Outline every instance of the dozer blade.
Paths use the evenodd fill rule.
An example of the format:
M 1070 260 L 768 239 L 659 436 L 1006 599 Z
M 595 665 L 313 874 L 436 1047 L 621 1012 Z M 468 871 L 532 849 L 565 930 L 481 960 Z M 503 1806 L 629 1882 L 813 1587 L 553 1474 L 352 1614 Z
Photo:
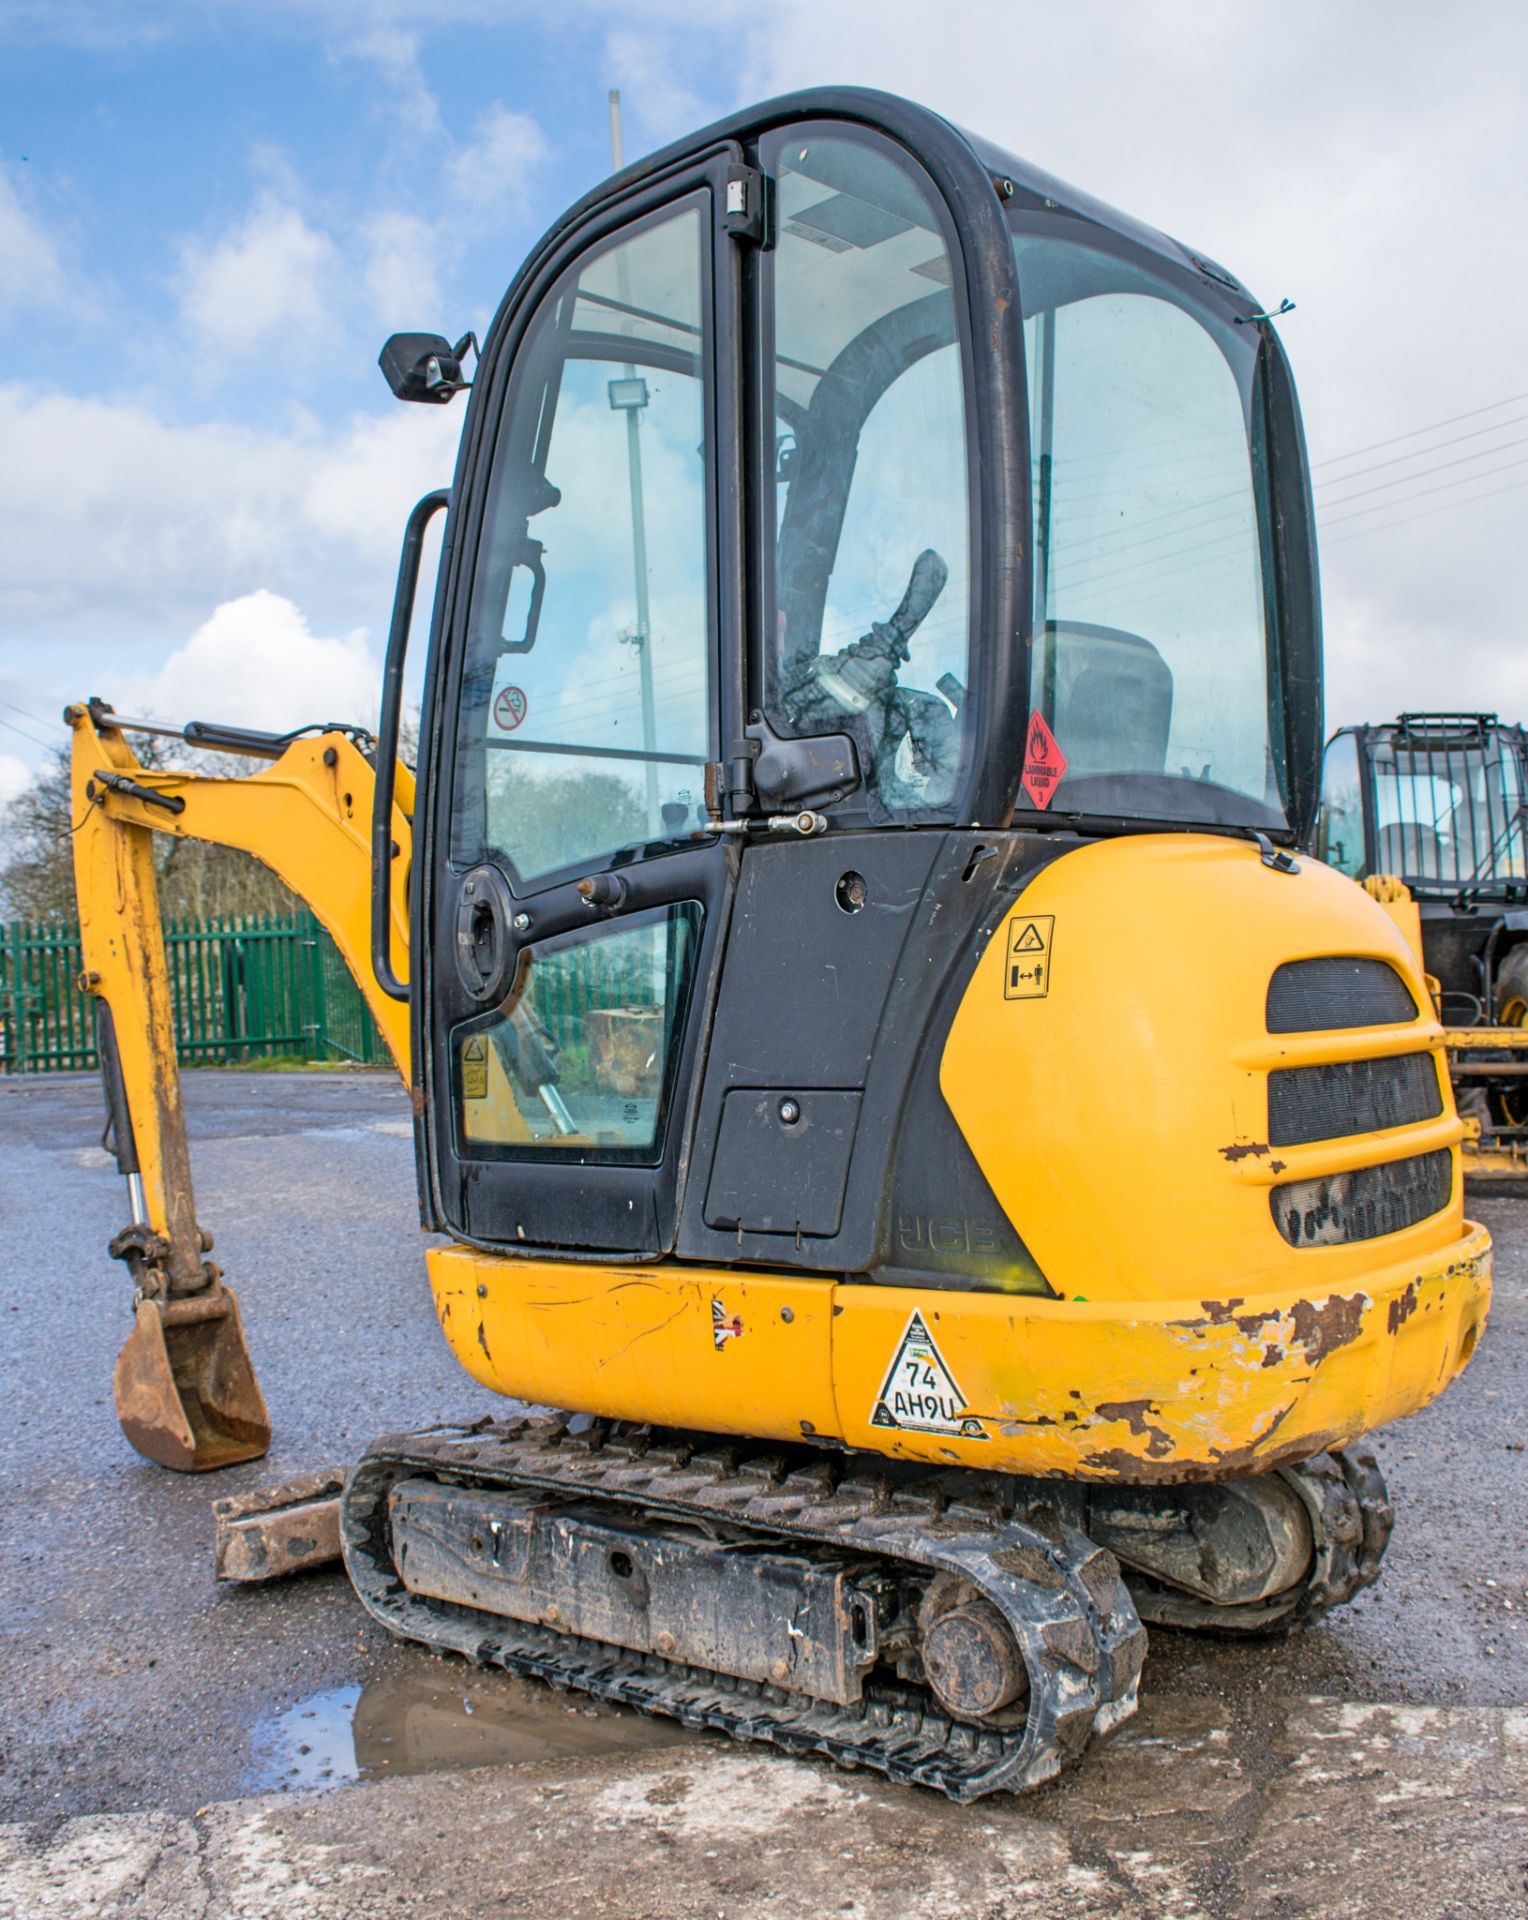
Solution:
M 271 1437 L 270 1419 L 247 1351 L 235 1294 L 218 1283 L 194 1294 L 162 1300 L 139 1300 L 134 1326 L 118 1356 L 114 1376 L 114 1403 L 123 1432 L 138 1452 L 163 1467 L 186 1472 L 204 1472 L 259 1458 L 267 1452 Z

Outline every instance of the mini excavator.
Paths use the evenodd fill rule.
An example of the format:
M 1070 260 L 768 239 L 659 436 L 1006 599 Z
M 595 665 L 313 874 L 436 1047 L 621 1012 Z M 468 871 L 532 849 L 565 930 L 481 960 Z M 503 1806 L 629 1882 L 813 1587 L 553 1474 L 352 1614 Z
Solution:
M 1490 1241 L 1463 1217 L 1459 1118 L 1419 962 L 1391 918 L 1347 878 L 1308 856 L 1323 743 L 1318 589 L 1306 458 L 1291 375 L 1270 315 L 1226 268 L 897 98 L 824 89 L 740 113 L 613 177 L 559 220 L 519 270 L 476 360 L 453 487 L 423 499 L 406 529 L 377 736 L 329 726 L 280 737 L 193 722 L 184 739 L 268 763 L 234 780 L 143 767 L 129 743 L 140 725 L 97 700 L 72 708 L 85 982 L 97 998 L 109 1116 L 133 1218 L 113 1243 L 137 1288 L 115 1399 L 127 1438 L 153 1461 L 191 1471 L 258 1457 L 270 1429 L 237 1314 L 194 1210 L 150 854 L 155 832 L 246 848 L 310 902 L 355 972 L 412 1093 L 428 1277 L 442 1333 L 469 1375 L 512 1400 L 567 1413 L 379 1439 L 346 1480 L 342 1553 L 362 1603 L 397 1635 L 574 1690 L 970 1798 L 1041 1784 L 1134 1711 L 1147 1623 L 1258 1635 L 1314 1620 L 1376 1578 L 1393 1515 L 1364 1433 L 1424 1406 L 1468 1361 L 1489 1305 Z M 404 656 L 427 522 L 445 512 L 416 776 L 397 759 Z M 401 400 L 441 405 L 466 386 L 472 343 L 422 333 L 390 339 L 381 366 Z

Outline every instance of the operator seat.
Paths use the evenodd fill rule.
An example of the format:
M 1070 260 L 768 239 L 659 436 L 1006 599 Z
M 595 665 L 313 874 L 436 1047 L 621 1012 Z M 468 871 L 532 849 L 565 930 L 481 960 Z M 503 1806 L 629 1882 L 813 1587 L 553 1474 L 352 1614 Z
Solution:
M 1443 857 L 1440 837 L 1433 828 L 1413 820 L 1386 823 L 1379 831 L 1377 870 L 1381 873 L 1395 874 L 1403 878 L 1438 879 L 1443 875 Z
M 1174 690 L 1172 673 L 1155 646 L 1139 635 L 1091 623 L 1063 621 L 1046 623 L 1046 679 L 1054 689 L 1050 703 L 1053 730 L 1067 759 L 1069 780 L 1128 773 L 1165 772 Z

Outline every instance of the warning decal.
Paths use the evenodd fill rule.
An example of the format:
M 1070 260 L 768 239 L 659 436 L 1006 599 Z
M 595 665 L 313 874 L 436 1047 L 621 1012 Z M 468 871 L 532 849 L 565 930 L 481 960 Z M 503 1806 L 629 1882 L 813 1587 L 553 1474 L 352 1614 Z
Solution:
M 502 731 L 515 731 L 524 720 L 528 707 L 527 696 L 519 686 L 510 685 L 501 689 L 494 699 L 492 712 L 495 723 Z
M 722 1301 L 713 1295 L 711 1302 L 713 1344 L 716 1351 L 724 1350 L 728 1341 L 741 1336 L 745 1330 L 740 1316 L 728 1313 Z
M 963 1396 L 919 1312 L 913 1312 L 884 1381 L 871 1416 L 871 1425 L 985 1440 L 988 1436 L 979 1417 L 970 1413 Z
M 1022 778 L 1022 785 L 1037 809 L 1047 809 L 1069 764 L 1042 713 L 1037 709 L 1032 712 L 1027 733 Z
M 1009 999 L 1043 997 L 1049 992 L 1054 922 L 1054 915 L 1018 916 L 1009 924 L 1004 977 L 1004 997 Z
M 467 1039 L 463 1044 L 461 1058 L 461 1090 L 463 1100 L 480 1100 L 488 1096 L 487 1039 L 481 1035 Z

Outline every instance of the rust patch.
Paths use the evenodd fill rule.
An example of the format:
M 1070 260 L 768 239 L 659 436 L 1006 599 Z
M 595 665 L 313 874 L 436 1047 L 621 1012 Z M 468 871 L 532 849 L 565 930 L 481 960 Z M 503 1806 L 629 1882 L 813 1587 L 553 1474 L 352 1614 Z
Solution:
M 1317 1365 L 1334 1351 L 1354 1341 L 1359 1335 L 1367 1297 L 1360 1293 L 1348 1296 L 1335 1295 L 1319 1305 L 1307 1300 L 1296 1301 L 1289 1310 L 1294 1329 L 1294 1340 L 1304 1348 L 1308 1360 Z
M 1249 1142 L 1247 1143 L 1233 1143 L 1218 1150 L 1227 1161 L 1233 1163 L 1249 1157 L 1267 1157 L 1272 1150 L 1267 1142 Z
M 1264 1354 L 1261 1364 L 1264 1369 L 1273 1367 L 1281 1363 L 1285 1356 L 1283 1348 L 1277 1344 L 1270 1343 L 1265 1347 Z
M 1154 1411 L 1152 1402 L 1148 1399 L 1133 1400 L 1098 1404 L 1095 1409 L 1098 1418 L 1106 1420 L 1121 1420 L 1127 1423 L 1132 1433 L 1143 1438 L 1150 1430 L 1146 1415 Z
M 477 1340 L 489 1363 L 493 1364 L 490 1350 L 486 1339 L 484 1322 L 480 1319 L 478 1323 L 476 1334 Z
M 1104 1420 L 1125 1422 L 1133 1435 L 1147 1439 L 1146 1454 L 1148 1458 L 1159 1458 L 1173 1451 L 1173 1443 L 1170 1435 L 1159 1426 L 1152 1423 L 1146 1416 L 1157 1411 L 1149 1399 L 1134 1400 L 1099 1404 L 1094 1409 L 1095 1417 Z
M 1120 1448 L 1090 1454 L 1080 1464 L 1085 1474 L 1142 1484 L 1163 1485 L 1220 1480 L 1240 1471 L 1265 1471 L 1343 1445 L 1354 1437 L 1350 1429 L 1297 1437 L 1281 1445 L 1270 1447 L 1267 1443 L 1298 1402 L 1293 1401 L 1279 1413 L 1261 1438 L 1241 1447 L 1221 1450 L 1208 1448 L 1209 1459 L 1161 1461 L 1140 1458 Z
M 1244 1304 L 1244 1296 L 1230 1297 L 1222 1302 L 1208 1300 L 1201 1302 L 1205 1317 L 1210 1324 L 1221 1324 L 1233 1319 L 1236 1308 Z M 1189 1326 L 1196 1326 L 1201 1323 L 1193 1321 L 1174 1323 Z
M 1414 1278 L 1402 1292 L 1390 1301 L 1387 1312 L 1388 1331 L 1394 1335 L 1417 1309 L 1419 1304 L 1417 1283 Z

